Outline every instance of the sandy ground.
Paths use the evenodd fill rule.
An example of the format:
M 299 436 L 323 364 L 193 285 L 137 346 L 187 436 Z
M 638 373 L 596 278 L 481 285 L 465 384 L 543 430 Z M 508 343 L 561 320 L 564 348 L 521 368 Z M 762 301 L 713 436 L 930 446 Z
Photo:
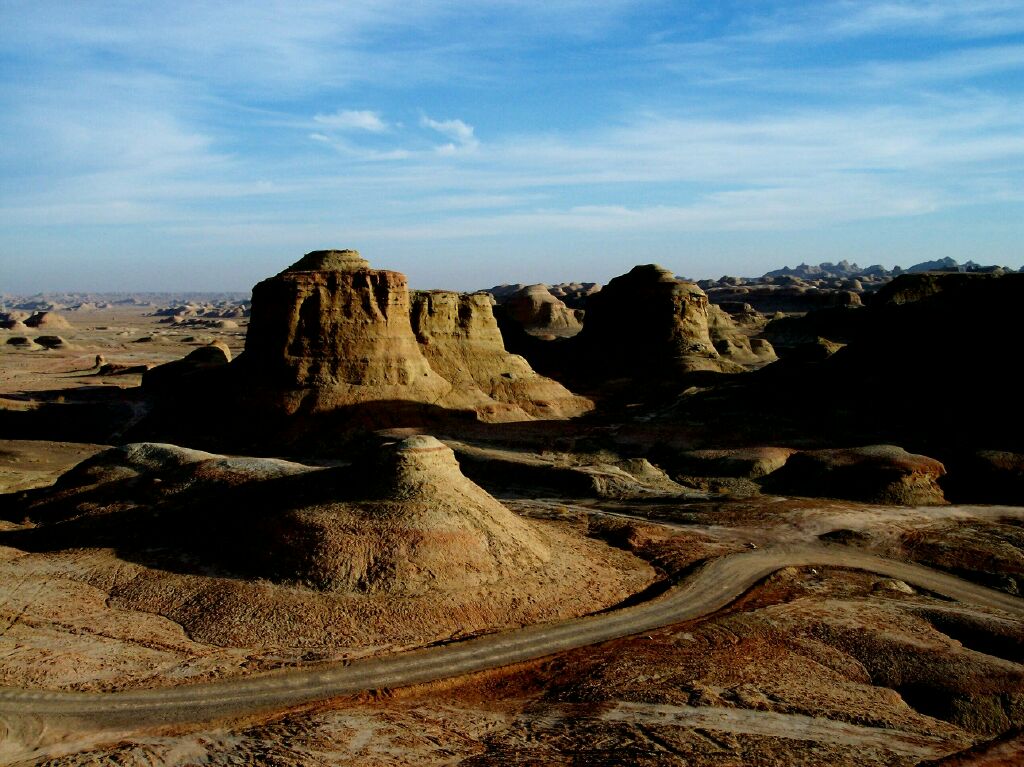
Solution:
M 63 312 L 59 313 L 73 325 L 70 329 L 29 328 L 27 332 L 0 329 L 0 397 L 18 400 L 22 394 L 88 386 L 138 386 L 141 375 L 96 377 L 95 357 L 101 354 L 107 362 L 128 366 L 159 364 L 181 358 L 198 346 L 217 340 L 225 341 L 236 355 L 244 346 L 246 319 L 236 320 L 238 329 L 222 329 L 199 327 L 175 327 L 160 321 L 167 318 L 152 316 L 155 306 Z M 42 335 L 58 335 L 68 343 L 68 348 L 23 350 L 6 343 L 14 336 L 34 338 Z

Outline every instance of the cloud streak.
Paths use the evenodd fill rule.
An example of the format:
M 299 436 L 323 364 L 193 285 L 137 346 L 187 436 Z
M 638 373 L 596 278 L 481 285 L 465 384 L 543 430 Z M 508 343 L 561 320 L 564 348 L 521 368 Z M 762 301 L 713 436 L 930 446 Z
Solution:
M 314 116 L 314 122 L 326 129 L 342 130 L 367 131 L 373 133 L 385 133 L 391 128 L 380 116 L 377 112 L 369 110 L 339 110 L 331 114 L 318 114 Z

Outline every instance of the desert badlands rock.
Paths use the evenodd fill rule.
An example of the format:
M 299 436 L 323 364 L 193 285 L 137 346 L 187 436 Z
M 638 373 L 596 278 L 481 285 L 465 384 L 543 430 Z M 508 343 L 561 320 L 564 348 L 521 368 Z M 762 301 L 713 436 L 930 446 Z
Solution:
M 440 409 L 468 410 L 484 421 L 530 420 L 535 417 L 572 417 L 589 411 L 593 404 L 554 381 L 536 374 L 524 359 L 506 352 L 487 295 L 443 292 L 409 293 L 405 277 L 397 272 L 373 269 L 354 251 L 314 251 L 272 279 L 266 279 L 254 288 L 251 315 L 244 353 L 231 366 L 241 386 L 255 390 L 261 407 L 271 403 L 287 414 L 313 415 L 374 402 L 414 403 Z
M 353 250 L 316 250 L 246 294 L 72 295 L 11 298 L 0 306 L 0 690 L 0 762 L 23 765 L 432 764 L 844 765 L 1019 764 L 1024 746 L 1024 442 L 1013 363 L 1021 275 L 936 262 L 907 274 L 843 262 L 695 283 L 657 265 L 640 265 L 606 283 L 513 284 L 475 293 L 410 289 L 404 274 L 375 267 Z
M 373 400 L 403 400 L 431 403 L 438 401 L 451 389 L 450 385 L 430 368 L 411 329 L 409 292 L 404 275 L 388 270 L 372 270 L 356 251 L 313 251 L 284 271 L 255 285 L 245 353 L 240 362 L 253 379 L 282 391 L 286 410 L 325 411 L 342 404 L 352 404 Z

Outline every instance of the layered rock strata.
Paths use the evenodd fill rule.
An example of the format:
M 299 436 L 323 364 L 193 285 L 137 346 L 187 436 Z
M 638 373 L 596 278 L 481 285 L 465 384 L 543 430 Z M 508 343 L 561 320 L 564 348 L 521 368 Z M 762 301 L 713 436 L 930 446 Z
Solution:
M 380 417 L 390 425 L 440 417 L 446 411 L 468 412 L 483 421 L 500 422 L 577 416 L 592 409 L 594 403 L 537 374 L 523 358 L 507 353 L 487 295 L 436 291 L 410 295 L 405 276 L 395 271 L 371 269 L 367 261 L 351 250 L 312 251 L 283 272 L 255 285 L 244 353 L 226 367 L 220 379 L 209 378 L 207 391 L 233 392 L 229 410 L 263 414 L 269 419 L 297 414 L 314 415 L 347 410 L 361 427 L 381 428 Z M 157 381 L 172 382 L 198 366 L 214 375 L 214 365 L 191 359 L 153 369 L 144 383 L 152 391 L 168 389 Z
M 288 412 L 302 408 L 310 412 L 326 411 L 338 406 L 372 401 L 391 400 L 435 403 L 451 391 L 451 385 L 429 367 L 410 326 L 409 294 L 405 275 L 392 271 L 371 269 L 355 250 L 313 251 L 278 275 L 255 285 L 243 362 L 245 369 L 264 385 L 281 391 Z
M 452 390 L 444 400 L 449 407 L 470 407 L 486 420 L 525 420 L 531 418 L 563 418 L 576 416 L 593 409 L 593 403 L 586 398 L 575 395 L 559 383 L 536 373 L 524 358 L 507 352 L 492 310 L 492 300 L 487 293 L 461 294 L 444 290 L 413 293 L 411 317 L 414 333 L 431 368 L 452 384 Z

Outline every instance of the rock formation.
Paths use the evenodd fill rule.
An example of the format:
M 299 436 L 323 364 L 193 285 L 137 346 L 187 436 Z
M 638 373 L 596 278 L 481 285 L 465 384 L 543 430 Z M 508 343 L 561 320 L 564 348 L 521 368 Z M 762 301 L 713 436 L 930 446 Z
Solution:
M 674 467 L 679 474 L 706 477 L 732 477 L 750 479 L 759 479 L 781 468 L 796 450 L 790 448 L 766 446 L 760 447 L 713 449 L 701 449 L 684 451 L 675 458 Z
M 540 334 L 565 335 L 572 335 L 580 331 L 581 325 L 576 313 L 551 293 L 546 285 L 537 284 L 524 287 L 503 301 L 502 305 L 509 316 L 529 331 Z
M 746 365 L 762 365 L 777 360 L 777 354 L 769 341 L 761 338 L 753 339 L 734 321 L 731 315 L 718 306 L 711 304 L 707 306 L 709 333 L 715 348 L 721 356 L 735 363 Z
M 256 284 L 253 293 L 250 324 L 246 339 L 245 352 L 238 362 L 258 385 L 280 392 L 286 411 L 324 412 L 338 406 L 372 401 L 391 400 L 436 403 L 450 391 L 451 385 L 432 370 L 423 355 L 411 329 L 409 295 L 405 276 L 397 272 L 371 269 L 355 250 L 327 250 L 311 252 L 280 274 Z
M 647 375 L 664 376 L 699 370 L 739 370 L 739 366 L 722 360 L 709 335 L 708 304 L 707 296 L 696 284 L 678 279 L 668 269 L 652 264 L 634 267 L 629 273 L 615 278 L 589 299 L 583 329 L 575 340 L 583 363 L 607 375 L 639 379 Z
M 442 291 L 418 293 L 411 297 L 402 273 L 374 269 L 354 250 L 313 251 L 283 272 L 255 286 L 244 353 L 234 361 L 208 349 L 147 372 L 143 386 L 154 393 L 173 393 L 186 375 L 194 388 L 209 393 L 222 404 L 193 403 L 197 412 L 215 410 L 233 418 L 240 432 L 251 433 L 252 414 L 260 413 L 262 431 L 284 430 L 297 437 L 309 427 L 289 417 L 334 414 L 333 426 L 347 432 L 433 422 L 450 412 L 460 418 L 474 415 L 482 421 L 501 422 L 577 416 L 592 409 L 592 402 L 535 373 L 523 358 L 507 353 L 487 294 L 464 295 Z M 137 437 L 150 438 L 175 431 L 166 409 L 182 409 L 164 398 L 164 411 L 153 417 L 162 423 L 155 431 L 140 431 Z M 209 372 L 203 386 L 195 376 Z
M 222 341 L 216 341 L 194 350 L 182 359 L 143 371 L 142 386 L 149 391 L 170 391 L 178 387 L 187 386 L 190 379 L 211 370 L 224 367 L 232 360 L 232 354 L 228 346 Z
M 72 328 L 71 323 L 61 315 L 55 312 L 45 311 L 35 313 L 24 321 L 24 325 L 31 328 L 48 329 L 68 329 Z
M 36 349 L 41 348 L 32 339 L 22 336 L 14 336 L 7 339 L 6 343 L 11 346 L 24 349 Z
M 35 343 L 44 348 L 49 349 L 60 349 L 67 350 L 75 348 L 72 344 L 68 343 L 63 337 L 55 335 L 45 335 L 34 338 Z
M 551 559 L 553 553 L 540 534 L 463 475 L 451 449 L 431 436 L 413 436 L 389 446 L 359 469 L 363 479 L 341 490 L 336 500 L 305 505 L 272 520 L 268 542 L 273 553 L 268 564 L 279 568 L 283 562 L 297 578 L 322 588 L 364 593 L 419 594 L 429 591 L 457 591 L 497 582 L 539 568 Z
M 0 531 L 1 543 L 28 551 L 91 550 L 89 582 L 115 583 L 117 571 L 125 575 L 109 593 L 111 607 L 165 616 L 198 641 L 216 644 L 335 651 L 344 647 L 383 648 L 448 640 L 454 636 L 582 615 L 614 605 L 650 584 L 655 572 L 639 559 L 565 527 L 518 516 L 463 475 L 451 449 L 431 436 L 419 435 L 365 450 L 353 465 L 324 468 L 277 459 L 218 455 L 168 444 L 136 443 L 102 451 L 61 476 L 56 485 L 17 497 L 11 511 L 33 524 Z M 109 561 L 111 580 L 92 569 L 97 560 Z
M 24 322 L 29 316 L 28 312 L 18 311 L 4 312 L 0 313 L 0 329 L 11 330 L 9 331 L 23 333 L 28 331 L 28 327 Z
M 942 463 L 926 456 L 912 454 L 894 445 L 874 445 L 867 447 L 802 451 L 790 456 L 784 465 L 766 478 L 763 486 L 772 492 L 819 497 L 842 498 L 859 501 L 901 505 L 944 504 L 946 500 L 938 481 L 946 472 Z
M 486 420 L 525 420 L 531 417 L 562 418 L 579 415 L 592 409 L 593 402 L 573 394 L 559 383 L 537 374 L 523 357 L 507 353 L 493 313 L 490 296 L 485 293 L 465 294 L 443 291 L 413 293 L 411 319 L 414 333 L 431 368 L 453 385 L 445 401 L 449 407 L 471 407 Z

